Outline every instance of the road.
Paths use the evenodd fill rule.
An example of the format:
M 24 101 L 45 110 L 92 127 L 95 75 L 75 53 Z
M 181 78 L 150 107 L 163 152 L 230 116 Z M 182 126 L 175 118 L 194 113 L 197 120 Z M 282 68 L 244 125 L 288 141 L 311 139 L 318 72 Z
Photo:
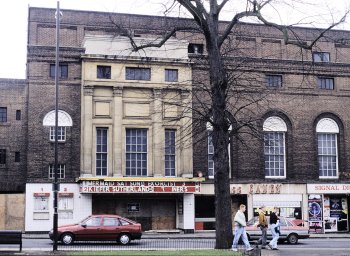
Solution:
M 201 249 L 210 249 L 214 248 L 215 240 L 206 238 L 196 239 L 190 238 L 192 239 L 145 239 L 134 241 L 129 246 L 124 246 L 109 242 L 102 243 L 100 242 L 94 242 L 88 243 L 84 242 L 78 243 L 78 242 L 71 246 L 58 245 L 58 250 L 65 251 L 71 250 L 78 251 L 129 250 L 162 250 Z M 262 256 L 269 255 L 269 256 L 280 255 L 291 256 L 298 255 L 317 256 L 322 255 L 333 256 L 350 256 L 350 252 L 349 239 L 343 238 L 337 238 L 327 239 L 324 238 L 320 239 L 313 239 L 299 240 L 299 244 L 295 245 L 283 244 L 279 244 L 280 251 L 262 250 Z M 52 248 L 52 242 L 48 239 L 23 239 L 23 250 L 28 251 L 50 251 Z M 0 250 L 4 250 L 5 248 L 13 250 L 19 247 L 15 245 L 0 245 Z

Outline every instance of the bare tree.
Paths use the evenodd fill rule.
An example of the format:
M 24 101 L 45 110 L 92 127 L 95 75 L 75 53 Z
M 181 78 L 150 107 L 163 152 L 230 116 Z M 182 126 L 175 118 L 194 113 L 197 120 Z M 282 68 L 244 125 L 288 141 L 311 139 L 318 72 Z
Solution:
M 132 31 L 128 29 L 127 24 L 123 24 L 118 21 L 112 21 L 117 26 L 119 33 L 128 36 L 135 52 L 150 47 L 160 47 L 179 31 L 200 34 L 204 37 L 207 56 L 202 60 L 207 69 L 209 84 L 196 83 L 198 94 L 193 96 L 198 105 L 193 109 L 203 121 L 209 122 L 213 128 L 212 134 L 214 147 L 215 177 L 215 191 L 216 249 L 225 249 L 230 248 L 232 241 L 232 226 L 228 146 L 232 135 L 237 133 L 243 127 L 247 127 L 253 131 L 256 119 L 248 113 L 245 120 L 237 121 L 237 113 L 248 111 L 250 104 L 256 104 L 264 98 L 264 94 L 258 94 L 258 97 L 251 96 L 247 101 L 247 94 L 242 94 L 242 83 L 237 81 L 243 79 L 237 78 L 240 63 L 236 63 L 234 69 L 226 59 L 229 42 L 235 35 L 235 28 L 240 25 L 241 21 L 247 18 L 253 18 L 259 22 L 280 32 L 286 44 L 291 44 L 306 50 L 311 50 L 320 39 L 331 29 L 345 21 L 347 13 L 337 21 L 335 21 L 326 28 L 318 30 L 312 40 L 304 41 L 298 34 L 294 26 L 282 25 L 268 20 L 263 14 L 263 9 L 267 6 L 271 6 L 277 0 L 245 0 L 245 10 L 234 13 L 228 22 L 220 22 L 219 17 L 229 2 L 232 8 L 232 1 L 228 0 L 173 0 L 166 5 L 166 14 L 178 8 L 183 9 L 192 17 L 192 22 L 183 21 L 175 24 L 167 24 L 164 32 L 157 40 L 140 45 L 135 42 Z M 210 97 L 210 101 L 201 101 L 201 94 L 205 94 L 205 98 Z M 249 85 L 254 81 L 245 80 Z

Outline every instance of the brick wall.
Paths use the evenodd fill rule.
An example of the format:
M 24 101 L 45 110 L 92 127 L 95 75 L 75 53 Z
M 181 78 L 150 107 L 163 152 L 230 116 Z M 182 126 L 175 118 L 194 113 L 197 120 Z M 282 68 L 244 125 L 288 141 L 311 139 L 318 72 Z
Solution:
M 24 190 L 26 169 L 26 125 L 27 121 L 26 106 L 26 80 L 12 79 L 0 79 L 0 107 L 7 107 L 7 123 L 0 122 L 0 148 L 6 149 L 6 165 L 0 165 L 0 192 L 23 192 Z M 20 161 L 15 163 L 15 152 L 19 152 L 20 156 Z M 16 113 L 17 109 L 21 112 L 21 116 L 20 120 L 16 120 Z

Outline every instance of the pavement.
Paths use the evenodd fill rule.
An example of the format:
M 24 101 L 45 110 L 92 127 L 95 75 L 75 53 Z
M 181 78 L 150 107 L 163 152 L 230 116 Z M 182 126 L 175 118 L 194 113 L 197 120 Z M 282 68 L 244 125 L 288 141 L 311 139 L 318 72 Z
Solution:
M 144 232 L 142 238 L 145 239 L 215 239 L 215 231 L 197 231 L 194 233 L 186 234 L 182 231 L 178 230 L 166 230 L 164 231 L 150 231 Z M 66 256 L 68 255 L 67 251 L 58 251 L 54 252 L 44 249 L 40 250 L 36 249 L 34 250 L 23 250 L 22 252 L 8 251 L 0 251 L 0 255 L 9 255 L 13 256 L 28 255 L 49 255 Z M 350 238 L 350 233 L 328 233 L 324 234 L 310 234 L 310 239 L 317 238 L 331 239 L 334 238 Z M 248 253 L 244 253 L 244 255 L 255 256 L 280 256 L 280 251 L 262 250 L 256 247 L 253 251 Z M 25 239 L 48 239 L 48 232 L 25 232 L 22 237 Z M 291 254 L 286 254 L 296 256 L 295 252 L 291 252 Z M 304 255 L 303 253 L 297 255 Z M 349 255 L 347 254 L 340 254 L 343 255 Z
M 185 233 L 180 230 L 163 230 L 161 231 L 149 231 L 143 232 L 142 237 L 144 239 L 202 239 L 200 238 L 207 239 L 215 239 L 215 231 L 197 231 L 194 233 Z M 318 233 L 316 234 L 310 233 L 310 238 L 323 238 L 327 239 L 338 238 L 350 238 L 350 233 L 346 232 L 340 233 L 328 233 L 322 234 Z M 26 232 L 21 236 L 25 239 L 48 239 L 48 232 Z

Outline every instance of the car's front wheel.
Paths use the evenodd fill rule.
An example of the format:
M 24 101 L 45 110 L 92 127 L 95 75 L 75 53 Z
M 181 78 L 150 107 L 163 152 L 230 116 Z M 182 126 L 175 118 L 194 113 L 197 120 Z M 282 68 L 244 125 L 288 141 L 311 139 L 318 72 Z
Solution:
M 290 234 L 287 238 L 287 242 L 290 244 L 297 244 L 298 242 L 298 236 L 295 234 Z
M 121 234 L 118 239 L 118 242 L 123 245 L 125 245 L 129 244 L 131 239 L 130 240 L 130 236 L 131 235 L 127 234 L 123 233 L 125 234 Z
M 73 244 L 74 240 L 74 238 L 73 234 L 69 233 L 64 233 L 63 235 L 62 233 L 61 240 L 64 245 L 69 245 Z

